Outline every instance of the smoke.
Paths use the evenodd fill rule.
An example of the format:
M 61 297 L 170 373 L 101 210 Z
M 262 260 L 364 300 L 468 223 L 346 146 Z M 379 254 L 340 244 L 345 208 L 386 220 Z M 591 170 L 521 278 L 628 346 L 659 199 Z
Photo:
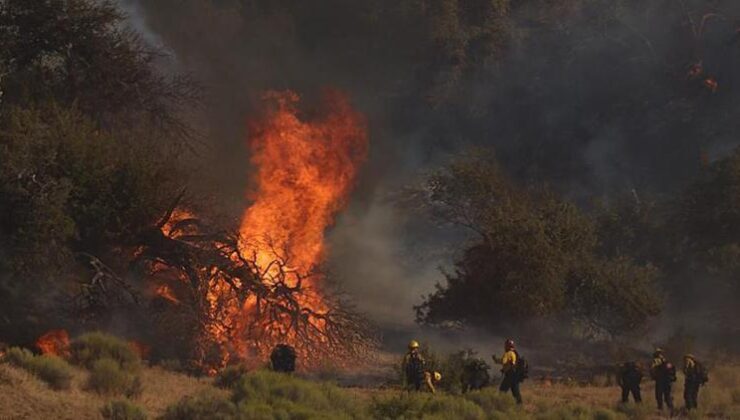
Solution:
M 435 283 L 443 281 L 443 277 L 437 266 L 442 259 L 437 260 L 417 255 L 409 248 L 404 219 L 391 202 L 384 202 L 376 197 L 367 208 L 351 209 L 343 214 L 329 238 L 329 250 L 334 265 L 330 271 L 343 283 L 346 292 L 355 297 L 358 309 L 370 315 L 377 323 L 390 328 L 409 328 L 414 326 L 414 316 L 412 307 L 421 303 L 421 297 L 431 291 Z
M 170 52 L 167 47 L 157 33 L 152 31 L 147 24 L 146 20 L 142 14 L 137 0 L 117 0 L 118 5 L 128 18 L 127 21 L 131 28 L 140 34 L 145 43 L 152 47 Z
M 686 184 L 700 170 L 703 153 L 716 160 L 740 144 L 738 112 L 740 49 L 736 34 L 740 5 L 731 0 L 711 2 L 686 1 L 683 8 L 659 0 L 615 10 L 614 2 L 530 2 L 513 8 L 502 27 L 511 29 L 504 53 L 480 53 L 487 48 L 465 31 L 485 17 L 474 10 L 479 2 L 427 1 L 318 2 L 242 0 L 119 0 L 147 41 L 170 50 L 184 70 L 193 74 L 206 88 L 205 108 L 208 166 L 202 178 L 207 188 L 217 189 L 226 208 L 242 209 L 244 185 L 249 174 L 245 119 L 259 108 L 262 91 L 291 88 L 311 99 L 322 86 L 335 86 L 349 93 L 356 107 L 368 117 L 371 140 L 370 156 L 350 208 L 340 217 L 330 236 L 330 267 L 363 311 L 390 330 L 413 328 L 413 308 L 443 277 L 436 267 L 447 264 L 457 242 L 440 240 L 439 250 L 428 250 L 429 233 L 410 230 L 408 222 L 385 198 L 387 192 L 409 183 L 415 173 L 467 144 L 493 146 L 510 173 L 521 179 L 547 182 L 580 202 L 615 191 L 670 192 Z M 701 78 L 687 78 L 688 67 L 699 61 L 704 66 Z M 713 93 L 703 83 L 708 76 L 716 79 L 720 87 Z M 698 28 L 707 12 L 719 16 Z M 442 28 L 439 21 L 456 23 Z M 433 16 L 444 9 L 452 14 Z

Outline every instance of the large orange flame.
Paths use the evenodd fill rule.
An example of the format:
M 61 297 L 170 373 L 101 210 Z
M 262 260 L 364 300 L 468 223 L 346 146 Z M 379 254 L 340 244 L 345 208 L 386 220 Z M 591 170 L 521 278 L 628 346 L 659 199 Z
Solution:
M 280 278 L 294 288 L 300 277 L 303 292 L 299 297 L 300 304 L 319 314 L 326 309 L 319 286 L 320 276 L 311 275 L 321 263 L 325 255 L 324 235 L 338 211 L 344 208 L 360 167 L 366 157 L 368 140 L 364 118 L 352 109 L 346 97 L 337 91 L 329 90 L 324 95 L 325 110 L 322 116 L 309 121 L 301 119 L 297 107 L 299 96 L 292 92 L 270 92 L 264 97 L 272 106 L 261 120 L 250 122 L 251 136 L 249 144 L 252 155 L 251 161 L 256 171 L 247 197 L 254 203 L 244 212 L 240 230 L 241 237 L 240 250 L 243 255 L 250 255 L 261 274 L 262 281 L 269 285 L 274 285 L 276 271 L 280 269 L 296 274 L 289 279 Z M 291 331 L 291 320 L 286 316 L 279 328 L 265 327 L 259 341 L 264 345 L 280 341 L 290 343 L 295 337 L 295 331 Z M 246 323 L 256 316 L 255 298 L 248 300 L 240 315 Z M 267 348 L 257 348 L 263 354 Z
M 339 211 L 344 208 L 360 167 L 367 154 L 367 136 L 364 118 L 350 106 L 345 96 L 336 91 L 327 91 L 324 96 L 324 109 L 311 114 L 313 118 L 306 118 L 298 111 L 299 96 L 292 92 L 269 92 L 265 96 L 268 106 L 262 118 L 251 121 L 249 143 L 253 172 L 247 195 L 251 204 L 245 211 L 241 221 L 237 247 L 229 257 L 237 266 L 248 268 L 249 278 L 235 278 L 233 272 L 220 271 L 217 267 L 202 267 L 188 274 L 180 273 L 182 281 L 188 282 L 188 275 L 196 274 L 204 280 L 205 299 L 195 301 L 207 315 L 203 325 L 206 342 L 214 343 L 226 352 L 220 361 L 199 361 L 210 357 L 208 348 L 196 349 L 196 362 L 211 373 L 228 362 L 231 356 L 236 355 L 244 361 L 260 361 L 276 343 L 294 344 L 301 355 L 322 353 L 311 345 L 329 344 L 329 300 L 322 294 L 321 277 L 317 272 L 325 256 L 324 234 Z M 187 229 L 185 221 L 193 216 L 187 211 L 176 211 L 162 229 L 165 235 L 176 238 Z M 161 286 L 154 292 L 173 303 L 182 302 L 171 288 Z M 292 300 L 285 306 L 274 302 L 289 294 Z M 240 295 L 240 287 L 249 283 L 243 290 L 250 290 L 250 294 Z
M 68 356 L 69 352 L 70 340 L 67 331 L 62 329 L 52 330 L 45 333 L 37 339 L 36 346 L 41 352 L 43 354 L 55 355 L 64 357 Z
M 256 254 L 257 266 L 265 269 L 276 259 L 285 258 L 290 268 L 307 273 L 320 263 L 324 255 L 324 233 L 338 211 L 344 207 L 359 167 L 366 157 L 367 137 L 363 118 L 351 108 L 345 97 L 336 91 L 329 91 L 326 95 L 327 114 L 316 121 L 301 121 L 296 108 L 299 98 L 294 92 L 269 92 L 265 97 L 277 106 L 267 114 L 265 119 L 251 123 L 252 136 L 250 143 L 253 164 L 257 170 L 253 189 L 247 194 L 254 204 L 245 211 L 240 230 L 245 239 L 241 252 Z

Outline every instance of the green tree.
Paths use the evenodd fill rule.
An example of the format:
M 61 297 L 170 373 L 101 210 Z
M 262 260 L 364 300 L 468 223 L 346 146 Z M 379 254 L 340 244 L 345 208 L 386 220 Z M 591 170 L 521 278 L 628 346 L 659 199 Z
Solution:
M 436 219 L 466 228 L 474 233 L 470 242 L 466 244 L 454 264 L 454 271 L 446 274 L 447 281 L 416 308 L 418 321 L 439 325 L 452 321 L 490 328 L 499 328 L 540 317 L 563 315 L 589 334 L 618 334 L 642 325 L 649 317 L 657 313 L 659 305 L 654 292 L 655 269 L 645 266 L 640 266 L 625 258 L 609 259 L 598 253 L 598 237 L 594 221 L 574 205 L 563 200 L 545 188 L 520 186 L 505 176 L 494 159 L 478 152 L 454 161 L 428 178 L 423 194 L 427 207 Z
M 80 283 L 92 277 L 89 271 L 92 258 L 120 271 L 128 266 L 143 231 L 154 226 L 176 195 L 175 180 L 181 172 L 178 159 L 189 133 L 179 114 L 196 90 L 186 78 L 166 75 L 157 69 L 158 52 L 146 47 L 134 32 L 126 29 L 125 17 L 112 2 L 87 0 L 9 0 L 0 2 L 0 213 L 0 324 L 4 339 L 28 343 L 52 322 L 68 321 L 70 296 L 80 291 Z
M 704 262 L 710 271 L 723 272 L 736 280 L 740 278 L 740 226 L 740 147 L 728 156 L 715 162 L 707 168 L 698 180 L 688 188 L 681 198 L 680 207 L 676 219 L 685 235 L 686 239 L 685 251 L 694 259 Z
M 192 82 L 181 76 L 167 77 L 157 70 L 155 64 L 162 54 L 146 46 L 133 31 L 126 29 L 125 16 L 111 1 L 71 0 L 5 0 L 0 5 L 0 67 L 4 70 L 0 79 L 3 107 L 30 104 L 51 100 L 64 105 L 75 105 L 78 109 L 103 125 L 124 127 L 144 119 L 159 127 L 178 130 L 181 136 L 184 128 L 176 111 L 192 98 L 195 91 Z
M 75 286 L 75 257 L 82 253 L 112 257 L 126 247 L 134 247 L 142 230 L 155 224 L 172 200 L 173 181 L 176 171 L 162 161 L 162 155 L 151 151 L 156 150 L 155 139 L 119 138 L 103 130 L 79 112 L 53 105 L 30 109 L 13 108 L 2 113 L 0 137 L 0 210 L 4 217 L 0 227 L 0 249 L 3 255 L 3 274 L 0 278 L 0 286 L 4 316 L 15 318 L 36 309 L 43 313 L 50 308 L 35 308 L 34 298 L 49 297 L 55 292 L 70 292 Z

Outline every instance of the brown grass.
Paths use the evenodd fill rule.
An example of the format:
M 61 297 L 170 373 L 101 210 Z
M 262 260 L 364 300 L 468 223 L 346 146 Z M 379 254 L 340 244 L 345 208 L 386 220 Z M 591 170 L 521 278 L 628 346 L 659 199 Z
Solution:
M 90 419 L 100 419 L 100 408 L 111 399 L 85 390 L 89 372 L 75 367 L 71 390 L 55 391 L 43 382 L 21 369 L 5 364 L 0 364 L 0 420 L 41 419 L 79 420 Z M 164 413 L 166 407 L 176 402 L 184 396 L 191 395 L 207 388 L 212 388 L 210 378 L 199 379 L 166 371 L 159 368 L 145 368 L 140 373 L 143 385 L 143 394 L 135 400 L 136 404 L 144 409 L 150 418 L 155 418 Z
M 75 367 L 71 390 L 54 391 L 42 381 L 21 369 L 5 364 L 0 364 L 0 419 L 100 419 L 100 408 L 111 399 L 84 390 L 90 373 Z M 586 386 L 558 384 L 548 384 L 535 380 L 529 380 L 521 387 L 525 402 L 523 418 L 534 418 L 567 406 L 616 410 L 620 394 L 617 386 Z M 194 395 L 206 389 L 228 398 L 229 392 L 215 388 L 210 378 L 198 379 L 156 367 L 142 369 L 140 373 L 143 385 L 143 393 L 133 402 L 144 409 L 150 418 L 156 418 L 163 414 L 168 406 L 172 405 L 185 396 Z M 712 369 L 710 383 L 700 392 L 700 411 L 690 418 L 705 418 L 740 419 L 740 367 L 727 367 Z M 399 394 L 400 390 L 359 388 L 347 390 L 359 405 L 368 405 L 376 398 L 392 397 Z M 643 407 L 634 418 L 655 419 L 668 418 L 656 411 L 652 391 L 653 383 L 648 380 L 643 383 Z M 679 375 L 674 391 L 674 397 L 677 407 L 682 407 L 683 378 Z M 615 418 L 628 418 L 623 413 Z M 625 412 L 633 410 L 629 405 Z

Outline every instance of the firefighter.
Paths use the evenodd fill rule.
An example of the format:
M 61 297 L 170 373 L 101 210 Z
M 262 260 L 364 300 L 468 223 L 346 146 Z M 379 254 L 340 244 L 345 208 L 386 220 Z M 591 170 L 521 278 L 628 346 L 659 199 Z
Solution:
M 408 346 L 408 351 L 404 357 L 402 367 L 405 377 L 407 389 L 410 390 L 420 391 L 423 383 L 425 382 L 425 361 L 419 351 L 419 344 L 416 340 L 412 340 Z
M 676 371 L 675 366 L 666 359 L 662 349 L 658 348 L 654 351 L 650 372 L 651 376 L 655 381 L 655 396 L 658 409 L 662 410 L 664 402 L 672 414 L 674 409 L 672 394 L 672 383 L 676 381 Z
M 628 403 L 630 392 L 633 398 L 636 403 L 641 403 L 641 391 L 640 386 L 643 375 L 642 367 L 636 362 L 630 361 L 622 364 L 619 371 L 618 378 L 618 382 L 622 390 L 622 403 Z
M 517 404 L 522 404 L 522 400 L 520 392 L 520 386 L 521 378 L 518 371 L 518 363 L 519 356 L 516 351 L 514 341 L 510 339 L 507 339 L 504 345 L 505 351 L 502 357 L 498 359 L 495 353 L 492 357 L 495 363 L 502 365 L 503 378 L 499 390 L 502 392 L 507 392 L 511 390 L 512 394 L 516 400 Z
M 441 373 L 436 371 L 433 372 L 429 371 L 424 371 L 424 381 L 428 391 L 432 393 L 432 394 L 436 393 L 435 384 L 440 382 L 442 378 Z
M 297 356 L 295 349 L 291 346 L 286 344 L 278 344 L 273 349 L 270 356 L 271 366 L 273 371 L 287 373 L 291 373 L 295 371 L 296 360 Z
M 699 388 L 708 381 L 708 376 L 706 370 L 701 363 L 697 361 L 695 357 L 691 354 L 686 354 L 684 357 L 684 361 L 683 372 L 685 376 L 684 393 L 685 406 L 687 410 L 696 409 L 698 405 L 698 398 Z

